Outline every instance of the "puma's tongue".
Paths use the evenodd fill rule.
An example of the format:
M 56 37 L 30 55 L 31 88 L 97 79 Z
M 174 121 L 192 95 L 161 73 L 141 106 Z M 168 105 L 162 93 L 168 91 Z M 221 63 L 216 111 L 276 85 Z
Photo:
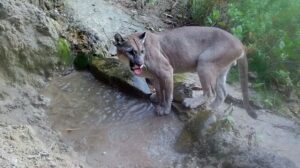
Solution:
M 140 67 L 136 65 L 133 67 L 133 71 L 135 75 L 139 75 L 143 72 L 142 71 L 141 67 Z
M 142 73 L 142 69 L 138 68 L 139 69 L 134 69 L 134 74 L 136 75 L 140 75 Z

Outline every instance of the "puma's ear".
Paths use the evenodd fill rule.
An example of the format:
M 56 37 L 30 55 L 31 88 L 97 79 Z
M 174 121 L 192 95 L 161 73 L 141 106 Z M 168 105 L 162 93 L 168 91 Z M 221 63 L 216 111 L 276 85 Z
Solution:
M 142 43 L 144 43 L 146 38 L 146 32 L 143 32 L 143 33 L 139 35 L 139 39 L 140 39 Z
M 112 43 L 116 46 L 123 44 L 124 40 L 122 36 L 118 33 L 117 32 L 114 36 L 115 41 Z

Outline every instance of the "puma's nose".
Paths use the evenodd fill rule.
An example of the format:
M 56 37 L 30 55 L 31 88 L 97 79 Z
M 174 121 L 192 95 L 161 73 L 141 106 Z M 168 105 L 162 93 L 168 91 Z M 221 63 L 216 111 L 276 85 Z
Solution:
M 134 60 L 134 64 L 138 66 L 139 66 L 143 65 L 143 61 L 139 58 L 138 58 Z

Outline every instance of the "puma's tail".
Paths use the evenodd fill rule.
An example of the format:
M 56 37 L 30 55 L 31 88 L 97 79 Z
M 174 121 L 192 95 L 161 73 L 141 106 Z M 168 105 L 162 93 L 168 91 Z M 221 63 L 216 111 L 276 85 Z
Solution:
M 244 51 L 243 52 L 241 56 L 237 61 L 238 62 L 239 72 L 241 87 L 243 99 L 243 103 L 244 107 L 246 110 L 249 116 L 250 116 L 255 119 L 257 119 L 257 115 L 256 113 L 251 107 L 249 103 L 249 99 L 248 82 L 248 63 L 247 58 Z

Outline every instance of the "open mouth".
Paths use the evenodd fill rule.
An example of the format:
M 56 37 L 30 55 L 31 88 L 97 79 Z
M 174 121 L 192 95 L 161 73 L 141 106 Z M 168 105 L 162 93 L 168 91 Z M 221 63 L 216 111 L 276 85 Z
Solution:
M 133 65 L 135 66 L 131 67 L 131 69 L 134 73 L 136 75 L 141 75 L 142 73 L 142 67 L 143 69 L 144 65 L 139 66 L 137 65 Z

